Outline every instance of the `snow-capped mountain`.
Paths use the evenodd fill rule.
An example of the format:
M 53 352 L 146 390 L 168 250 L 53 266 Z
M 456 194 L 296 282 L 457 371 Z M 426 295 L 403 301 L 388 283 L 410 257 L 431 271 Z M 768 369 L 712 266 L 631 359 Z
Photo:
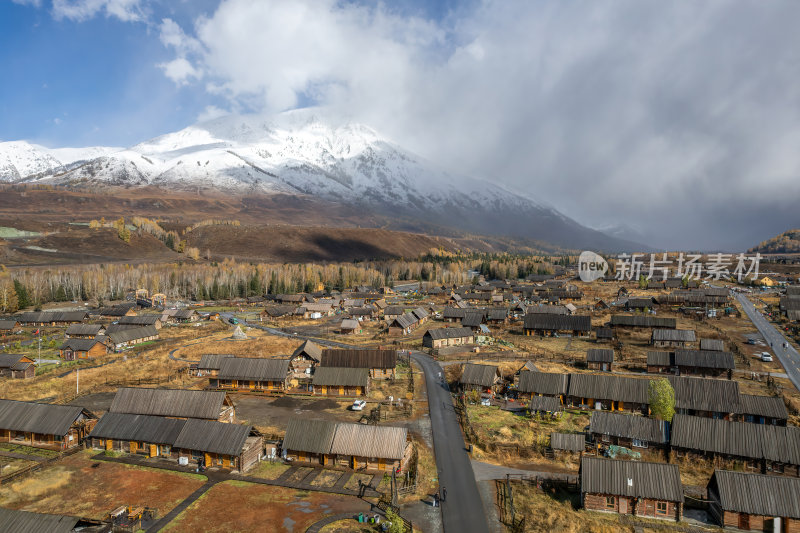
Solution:
M 306 195 L 400 217 L 408 217 L 479 233 L 509 234 L 528 237 L 566 246 L 624 247 L 620 241 L 584 227 L 555 210 L 521 194 L 512 192 L 494 183 L 469 177 L 453 175 L 422 158 L 405 150 L 365 125 L 339 118 L 317 109 L 294 110 L 275 116 L 228 116 L 201 123 L 144 142 L 126 149 L 93 148 L 82 151 L 51 150 L 24 142 L 0 143 L 0 181 L 46 183 L 79 186 L 85 185 L 138 186 L 153 185 L 172 190 L 210 190 L 243 193 Z

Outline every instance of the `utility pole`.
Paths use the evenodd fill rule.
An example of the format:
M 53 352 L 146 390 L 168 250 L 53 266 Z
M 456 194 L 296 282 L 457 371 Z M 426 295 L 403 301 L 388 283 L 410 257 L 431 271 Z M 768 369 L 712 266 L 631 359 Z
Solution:
M 76 397 L 79 393 L 79 368 L 77 368 L 76 371 Z

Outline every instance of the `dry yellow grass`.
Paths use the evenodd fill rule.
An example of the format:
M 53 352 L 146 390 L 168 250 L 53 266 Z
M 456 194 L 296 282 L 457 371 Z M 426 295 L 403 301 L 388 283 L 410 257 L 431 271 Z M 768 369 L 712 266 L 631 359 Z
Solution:
M 253 357 L 273 357 L 290 355 L 303 341 L 271 335 L 261 330 L 250 328 L 245 328 L 245 333 L 249 339 L 240 341 L 231 339 L 232 330 L 219 332 L 190 341 L 176 351 L 174 356 L 191 360 L 199 360 L 203 354 L 228 354 Z
M 0 499 L 7 504 L 17 501 L 36 499 L 40 498 L 51 492 L 64 487 L 70 484 L 73 472 L 70 471 L 60 466 L 56 466 L 46 470 L 34 477 L 26 477 L 21 480 L 6 486 L 0 487 Z

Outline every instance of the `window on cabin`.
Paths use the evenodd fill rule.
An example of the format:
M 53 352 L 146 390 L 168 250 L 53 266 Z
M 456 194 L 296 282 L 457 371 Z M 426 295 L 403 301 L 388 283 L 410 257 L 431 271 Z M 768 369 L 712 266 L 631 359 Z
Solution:
M 647 448 L 648 446 L 648 442 L 643 440 L 633 439 L 632 440 L 632 446 L 634 447 L 643 448 Z
M 602 441 L 605 442 L 609 442 L 610 440 L 610 435 L 606 433 L 602 435 Z
M 668 510 L 668 506 L 667 502 L 658 501 L 660 502 L 656 502 L 656 514 L 659 515 L 666 515 Z
M 607 496 L 605 500 L 605 505 L 607 509 L 614 509 L 616 505 L 616 497 L 614 496 Z

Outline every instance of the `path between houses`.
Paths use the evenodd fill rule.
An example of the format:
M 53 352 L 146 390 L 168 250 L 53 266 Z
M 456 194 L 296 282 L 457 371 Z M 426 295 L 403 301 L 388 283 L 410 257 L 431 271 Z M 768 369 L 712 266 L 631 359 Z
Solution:
M 31 461 L 38 462 L 42 462 L 46 461 L 51 458 L 47 456 L 33 455 L 24 454 L 18 453 L 2 450 L 0 450 L 0 456 Z
M 165 527 L 210 489 L 220 481 L 219 479 L 209 479 L 206 483 L 199 488 L 158 521 L 146 530 L 146 533 L 155 533 L 161 530 Z

